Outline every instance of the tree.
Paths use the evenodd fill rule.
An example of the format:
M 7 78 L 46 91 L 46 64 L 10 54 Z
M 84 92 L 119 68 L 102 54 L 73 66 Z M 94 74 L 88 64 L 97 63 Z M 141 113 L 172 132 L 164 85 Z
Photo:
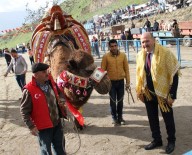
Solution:
M 50 3 L 52 5 L 60 4 L 58 3 L 62 0 L 52 0 L 51 2 L 47 0 L 46 3 L 45 7 L 41 6 L 36 10 L 31 10 L 29 7 L 29 3 L 26 3 L 25 7 L 26 7 L 27 16 L 25 18 L 25 23 L 39 23 L 47 11 Z

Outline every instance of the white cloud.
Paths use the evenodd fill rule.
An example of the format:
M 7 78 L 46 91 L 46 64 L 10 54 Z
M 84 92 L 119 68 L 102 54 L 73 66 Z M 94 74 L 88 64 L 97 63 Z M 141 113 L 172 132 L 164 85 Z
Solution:
M 51 5 L 53 1 L 50 2 L 49 2 L 50 0 L 0 0 L 0 12 L 10 12 L 21 11 L 25 11 L 26 7 L 27 2 L 28 3 L 28 7 L 33 10 L 35 10 L 42 6 L 43 7 L 45 7 L 46 1 L 48 1 L 49 3 L 49 5 Z
M 0 1 L 0 19 L 1 23 L 7 23 L 5 24 L 0 24 L 0 34 L 2 30 L 10 29 L 22 26 L 22 24 L 26 21 L 24 20 L 27 15 L 26 8 L 26 4 L 29 3 L 28 6 L 28 8 L 32 10 L 36 10 L 40 8 L 41 7 L 45 7 L 47 1 L 49 2 L 49 7 L 51 7 L 53 2 L 59 2 L 59 4 L 65 0 L 1 0 Z

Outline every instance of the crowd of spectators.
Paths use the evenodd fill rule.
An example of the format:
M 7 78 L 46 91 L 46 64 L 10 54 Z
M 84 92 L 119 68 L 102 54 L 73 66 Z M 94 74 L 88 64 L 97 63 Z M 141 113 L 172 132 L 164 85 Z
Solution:
M 131 21 L 135 20 L 133 19 L 138 19 L 150 16 L 151 15 L 159 13 L 163 13 L 165 10 L 162 6 L 161 4 L 153 3 L 147 3 L 142 5 L 138 5 L 132 4 L 134 5 L 126 6 L 125 8 L 121 8 L 113 11 L 112 13 L 108 13 L 101 15 L 97 15 L 93 16 L 93 18 L 87 21 L 85 21 L 82 23 L 87 31 L 90 35 L 98 33 L 102 31 L 102 27 L 103 28 L 115 25 L 119 23 L 122 23 L 130 20 Z
M 148 17 L 152 15 L 167 12 L 170 8 L 169 9 L 170 4 L 160 3 L 156 3 L 159 1 L 152 1 L 147 3 L 139 5 L 134 4 L 132 5 L 126 6 L 125 8 L 121 8 L 113 11 L 112 13 L 108 13 L 101 15 L 94 15 L 92 19 L 85 21 L 82 23 L 87 31 L 88 35 L 93 35 L 97 34 L 99 39 L 101 39 L 100 37 L 100 33 L 102 32 L 104 28 L 114 26 L 114 25 L 123 23 L 131 21 L 131 26 L 130 24 L 129 28 L 135 28 L 135 25 L 133 21 L 136 19 L 146 19 L 145 25 L 143 25 L 143 29 L 144 28 L 148 31 L 159 31 L 157 30 L 171 31 L 172 29 L 173 20 L 167 20 L 156 21 L 158 20 L 150 21 L 149 22 Z M 181 6 L 176 4 L 172 6 L 174 6 L 180 8 L 181 8 Z M 109 34 L 105 34 L 106 37 Z M 181 4 L 181 5 L 185 6 L 182 4 Z M 112 35 L 111 38 L 113 37 Z

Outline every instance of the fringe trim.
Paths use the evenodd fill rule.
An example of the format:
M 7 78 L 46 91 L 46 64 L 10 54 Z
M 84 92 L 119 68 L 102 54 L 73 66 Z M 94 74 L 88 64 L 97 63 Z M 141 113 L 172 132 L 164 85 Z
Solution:
M 151 94 L 149 93 L 155 94 L 152 92 L 147 88 L 144 89 L 144 94 L 147 100 L 148 101 L 152 100 Z
M 158 102 L 160 109 L 164 112 L 170 112 L 170 109 L 168 103 L 167 105 L 167 100 L 164 98 L 156 95 L 155 92 L 150 91 L 148 88 L 145 88 L 144 90 L 144 94 L 147 100 L 148 101 L 152 100 L 152 98 L 151 94 L 158 96 L 157 97 Z M 168 95 L 168 100 L 170 97 L 170 95 Z
M 157 96 L 158 102 L 160 107 L 163 112 L 170 112 L 169 106 L 168 105 L 166 99 L 161 97 Z

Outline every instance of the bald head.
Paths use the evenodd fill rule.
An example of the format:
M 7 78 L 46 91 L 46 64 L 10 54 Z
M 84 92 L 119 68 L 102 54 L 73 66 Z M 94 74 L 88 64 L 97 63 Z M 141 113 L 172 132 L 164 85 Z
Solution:
M 142 48 L 143 48 L 145 52 L 153 52 L 154 50 L 155 44 L 155 40 L 153 36 L 150 32 L 146 32 L 144 33 L 143 33 L 140 39 L 141 41 Z
M 148 32 L 146 32 L 141 35 L 141 39 L 144 38 L 149 38 L 154 39 L 152 33 Z

